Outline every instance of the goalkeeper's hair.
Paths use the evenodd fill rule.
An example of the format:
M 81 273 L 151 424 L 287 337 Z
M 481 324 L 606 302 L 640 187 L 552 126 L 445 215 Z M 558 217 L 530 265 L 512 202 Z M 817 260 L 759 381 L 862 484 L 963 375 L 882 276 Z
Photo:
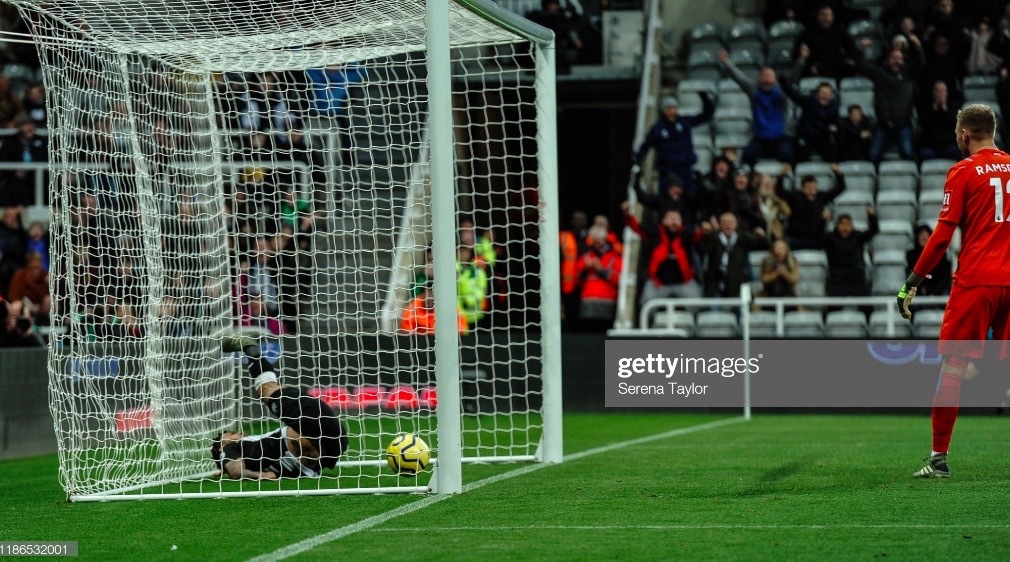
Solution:
M 968 131 L 972 140 L 977 141 L 984 141 L 994 138 L 996 127 L 996 119 L 995 114 L 991 108 L 984 104 L 974 103 L 966 106 L 959 111 L 957 115 L 957 126 L 958 130 L 964 129 Z

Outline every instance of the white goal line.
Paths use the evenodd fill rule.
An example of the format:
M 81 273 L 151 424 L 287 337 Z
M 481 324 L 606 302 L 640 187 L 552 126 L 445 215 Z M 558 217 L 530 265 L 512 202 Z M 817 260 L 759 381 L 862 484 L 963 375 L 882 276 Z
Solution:
M 249 559 L 249 562 L 272 562 L 292 557 L 358 532 L 369 530 L 398 517 L 418 511 L 452 497 L 451 495 L 432 495 L 394 509 L 304 540 L 265 554 Z M 655 441 L 747 421 L 745 417 L 739 416 L 667 431 L 629 440 L 617 442 L 564 456 L 564 462 L 579 460 L 588 457 Z M 488 485 L 534 472 L 551 465 L 539 463 L 522 467 L 468 484 L 463 487 L 464 492 L 472 491 Z

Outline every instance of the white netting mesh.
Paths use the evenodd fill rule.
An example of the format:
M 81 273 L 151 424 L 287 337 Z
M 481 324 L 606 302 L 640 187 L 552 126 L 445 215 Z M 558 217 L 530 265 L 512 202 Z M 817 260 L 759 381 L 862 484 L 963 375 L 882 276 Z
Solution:
M 398 431 L 417 431 L 436 449 L 433 338 L 401 329 L 423 289 L 414 274 L 423 271 L 431 231 L 428 180 L 423 2 L 368 3 L 349 1 L 96 1 L 16 2 L 35 29 L 51 108 L 51 183 L 54 321 L 69 326 L 69 337 L 51 347 L 52 403 L 60 440 L 62 482 L 76 496 L 133 488 L 146 494 L 413 487 L 427 479 L 396 477 L 383 467 L 383 448 Z M 472 299 L 461 305 L 469 322 L 461 339 L 464 458 L 531 459 L 540 437 L 539 226 L 532 44 L 452 4 L 454 137 L 460 221 L 473 221 L 475 237 L 462 239 L 485 261 L 460 265 L 459 284 Z M 211 439 L 222 430 L 268 431 L 278 426 L 250 391 L 235 357 L 221 357 L 221 334 L 236 326 L 261 336 L 271 358 L 280 358 L 281 382 L 332 404 L 349 431 L 350 444 L 339 465 L 319 478 L 264 482 L 200 479 L 214 468 L 208 457 Z

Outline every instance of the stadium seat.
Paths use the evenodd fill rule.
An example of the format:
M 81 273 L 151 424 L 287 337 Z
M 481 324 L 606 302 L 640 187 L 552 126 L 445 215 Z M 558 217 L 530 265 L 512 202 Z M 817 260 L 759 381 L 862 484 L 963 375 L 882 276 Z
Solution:
M 652 320 L 651 328 L 674 328 L 681 329 L 687 332 L 689 338 L 694 333 L 694 317 L 692 313 L 681 310 L 674 311 L 658 310 Z
M 990 105 L 997 105 L 996 86 L 997 80 L 995 76 L 987 76 L 978 75 L 964 77 L 963 88 L 964 99 L 965 103 L 984 103 Z
M 778 337 L 776 330 L 776 316 L 774 312 L 766 311 L 755 311 L 750 314 L 750 320 L 749 324 L 750 334 L 751 338 L 774 338 Z
M 913 194 L 917 193 L 919 172 L 916 163 L 912 161 L 897 160 L 881 162 L 878 173 L 878 192 L 881 194 L 886 192 L 901 191 L 906 191 Z
M 715 111 L 714 122 L 715 132 L 716 136 L 725 134 L 732 135 L 740 135 L 751 136 L 751 131 L 752 113 L 749 107 L 720 107 Z
M 848 108 L 852 105 L 859 105 L 862 109 L 864 114 L 875 118 L 874 83 L 867 78 L 860 76 L 842 78 L 839 84 L 839 115 L 843 117 L 848 114 Z
M 874 91 L 874 83 L 868 78 L 861 76 L 843 77 L 839 83 L 839 92 L 856 91 Z
M 717 81 L 717 90 L 720 97 L 726 93 L 732 92 L 744 94 L 744 91 L 740 85 L 734 80 L 730 78 L 723 78 Z
M 794 311 L 785 313 L 785 336 L 791 338 L 821 338 L 824 334 L 824 324 L 822 315 L 818 312 L 804 311 Z
M 837 91 L 837 82 L 834 78 L 821 76 L 809 76 L 800 79 L 797 88 L 803 95 L 812 94 L 820 84 L 825 82 L 829 83 L 834 90 Z
M 722 68 L 714 53 L 707 51 L 701 51 L 697 52 L 693 52 L 689 55 L 687 65 L 687 75 L 688 79 L 714 81 L 718 80 L 722 75 Z
M 745 20 L 738 22 L 731 27 L 728 34 L 729 51 L 734 52 L 741 50 L 747 50 L 764 53 L 767 40 L 767 33 L 762 22 L 751 20 Z
M 850 215 L 855 223 L 862 225 L 868 223 L 868 216 L 866 208 L 873 205 L 873 201 L 872 197 L 862 192 L 851 192 L 847 191 L 842 193 L 839 197 L 835 199 L 832 205 L 833 211 L 833 216 L 836 222 L 841 215 L 846 214 Z
M 793 252 L 793 254 L 800 266 L 800 276 L 801 282 L 816 282 L 823 285 L 827 277 L 828 267 L 827 257 L 824 251 L 820 250 L 798 250 Z
M 862 108 L 864 115 L 875 118 L 875 94 L 873 90 L 856 90 L 852 91 L 842 91 L 839 95 L 839 117 L 847 116 L 849 107 L 853 105 L 858 105 Z
M 866 161 L 845 161 L 838 164 L 845 178 L 846 191 L 866 193 L 872 197 L 876 193 L 877 179 L 876 169 L 872 162 Z
M 912 321 L 912 326 L 916 337 L 924 339 L 938 339 L 943 317 L 943 310 L 918 310 L 913 314 Z
M 776 160 L 766 159 L 758 160 L 752 168 L 754 173 L 760 175 L 770 175 L 776 178 L 782 171 L 783 163 Z
M 874 268 L 871 281 L 871 294 L 874 296 L 894 296 L 901 287 L 907 277 L 904 265 L 900 266 L 882 266 Z
M 1 74 L 9 80 L 14 88 L 23 88 L 35 81 L 35 69 L 28 65 L 13 63 L 9 63 L 4 66 Z
M 712 125 L 711 120 L 702 124 L 696 125 L 692 128 L 692 138 L 707 136 L 710 139 L 707 144 L 711 144 L 713 136 L 714 127 Z M 689 113 L 684 111 L 683 115 L 697 115 L 702 111 L 699 109 L 698 111 Z
M 683 96 L 690 93 L 706 92 L 711 93 L 714 97 L 718 92 L 718 81 L 690 79 L 681 80 L 677 87 L 678 96 Z
M 956 162 L 952 160 L 940 159 L 929 160 L 923 161 L 920 168 L 920 186 L 919 190 L 922 195 L 932 191 L 942 193 L 948 171 Z
M 752 169 L 755 174 L 762 175 L 769 175 L 779 181 L 778 177 L 782 172 L 783 163 L 776 160 L 763 159 L 756 162 Z M 782 189 L 787 191 L 794 190 L 793 176 L 791 172 L 781 178 Z
M 875 252 L 873 256 L 873 263 L 874 267 L 889 265 L 899 265 L 904 268 L 906 264 L 906 258 L 904 250 L 898 249 L 888 249 Z
M 51 221 L 52 215 L 49 207 L 45 205 L 33 205 L 25 208 L 23 219 L 23 224 L 28 225 L 38 222 L 48 226 Z
M 865 338 L 868 330 L 868 325 L 865 315 L 861 312 L 850 310 L 841 310 L 827 313 L 825 324 L 825 335 L 829 338 Z
M 761 159 L 756 162 L 752 168 L 754 173 L 760 175 L 770 175 L 778 181 L 778 177 L 782 172 L 784 163 L 775 160 L 767 159 Z M 781 179 L 783 189 L 788 191 L 794 188 L 792 172 L 787 173 Z
M 750 278 L 756 280 L 760 280 L 761 265 L 765 257 L 769 255 L 767 251 L 760 250 L 756 251 L 752 251 L 748 253 L 748 259 L 750 270 Z
M 678 108 L 680 113 L 686 115 L 694 115 L 702 113 L 704 109 L 703 102 L 697 93 L 690 93 L 683 96 L 678 95 L 677 97 L 679 105 Z M 709 127 L 709 122 L 695 127 L 693 129 L 705 128 Z
M 750 141 L 750 135 L 732 134 L 723 134 L 719 135 L 716 135 L 714 144 L 717 152 L 721 151 L 726 148 L 732 148 L 740 151 L 748 145 Z
M 879 23 L 868 19 L 864 19 L 851 22 L 848 26 L 848 33 L 858 45 L 860 39 L 866 38 L 880 40 L 882 37 L 882 31 Z
M 704 311 L 697 314 L 695 325 L 695 336 L 701 338 L 736 338 L 739 334 L 737 319 L 733 313 L 721 311 Z
M 931 159 L 929 160 L 924 160 L 920 166 L 920 175 L 937 174 L 945 176 L 949 170 L 957 161 L 946 159 Z
M 907 277 L 906 261 L 904 252 L 900 250 L 884 250 L 874 253 L 872 272 L 872 295 L 889 295 L 893 296 L 902 285 Z
M 797 297 L 821 297 L 825 296 L 825 282 L 805 279 L 801 271 L 801 277 L 796 287 L 796 293 Z M 820 309 L 820 307 L 808 306 L 810 308 Z
M 869 324 L 869 336 L 872 338 L 885 338 L 889 337 L 887 328 L 888 316 L 893 317 L 893 337 L 898 338 L 909 338 L 912 334 L 911 326 L 908 321 L 904 319 L 898 314 L 896 309 L 892 312 L 893 305 L 887 310 L 877 310 L 871 313 Z
M 768 30 L 768 52 L 780 49 L 787 49 L 792 50 L 796 39 L 804 30 L 804 26 L 796 20 L 782 20 L 773 23 Z
M 920 195 L 918 201 L 917 216 L 919 222 L 932 226 L 937 219 L 941 208 L 944 195 L 942 190 L 938 190 L 923 191 Z
M 689 39 L 690 52 L 693 54 L 697 52 L 708 52 L 714 56 L 721 49 L 725 48 L 724 29 L 720 24 L 712 22 L 705 22 L 697 25 L 692 28 Z
M 706 148 L 712 150 L 714 149 L 714 144 L 711 135 L 704 131 L 698 131 L 696 128 L 692 130 L 692 141 L 696 150 L 700 148 Z
M 756 81 L 765 62 L 763 51 L 755 50 L 739 49 L 731 52 L 730 57 L 730 61 L 746 76 L 752 80 Z
M 876 199 L 878 216 L 881 221 L 892 220 L 903 221 L 907 223 L 915 221 L 916 213 L 917 200 L 914 192 L 904 191 L 882 191 Z
M 895 220 L 882 220 L 880 223 L 880 231 L 873 239 L 871 243 L 873 250 L 875 254 L 881 251 L 892 250 L 900 250 L 903 256 L 905 251 L 913 241 L 913 226 L 911 221 Z
M 768 65 L 772 67 L 778 75 L 788 75 L 794 65 L 794 60 L 792 48 L 790 45 L 789 47 L 775 48 L 769 47 L 767 61 Z
M 750 112 L 751 104 L 750 98 L 746 94 L 741 91 L 724 91 L 719 97 L 717 105 L 717 109 L 744 109 Z
M 879 60 L 884 49 L 884 32 L 880 23 L 871 19 L 858 19 L 848 24 L 848 34 L 857 45 L 864 39 L 869 39 L 874 42 L 868 48 L 863 50 L 864 56 L 868 61 L 875 61 Z
M 692 109 L 688 113 L 700 113 L 702 108 L 700 92 L 708 92 L 712 97 L 713 102 L 718 98 L 718 93 L 715 80 L 681 80 L 681 83 L 677 85 L 677 101 L 679 101 L 682 109 L 690 106 Z
M 823 162 L 803 162 L 797 164 L 794 169 L 795 185 L 799 187 L 800 183 L 802 177 L 810 175 L 818 179 L 818 191 L 830 191 L 834 186 L 834 174 L 828 164 Z

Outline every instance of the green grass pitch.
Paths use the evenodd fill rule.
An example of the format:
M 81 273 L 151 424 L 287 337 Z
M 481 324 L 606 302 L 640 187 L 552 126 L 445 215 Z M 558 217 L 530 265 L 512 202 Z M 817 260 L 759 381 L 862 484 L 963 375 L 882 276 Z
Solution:
M 757 415 L 752 421 L 721 426 L 591 455 L 495 482 L 321 545 L 293 558 L 298 560 L 403 559 L 418 560 L 604 560 L 795 560 L 1010 560 L 1010 443 L 1006 418 L 964 416 L 955 430 L 950 480 L 917 481 L 910 478 L 929 445 L 929 419 L 925 416 Z M 298 497 L 68 504 L 57 484 L 55 456 L 0 463 L 0 541 L 78 540 L 82 560 L 245 560 L 423 499 L 416 495 Z M 567 454 L 715 420 L 718 416 L 676 414 L 568 414 L 565 419 Z M 464 482 L 475 482 L 525 465 L 464 466 Z

